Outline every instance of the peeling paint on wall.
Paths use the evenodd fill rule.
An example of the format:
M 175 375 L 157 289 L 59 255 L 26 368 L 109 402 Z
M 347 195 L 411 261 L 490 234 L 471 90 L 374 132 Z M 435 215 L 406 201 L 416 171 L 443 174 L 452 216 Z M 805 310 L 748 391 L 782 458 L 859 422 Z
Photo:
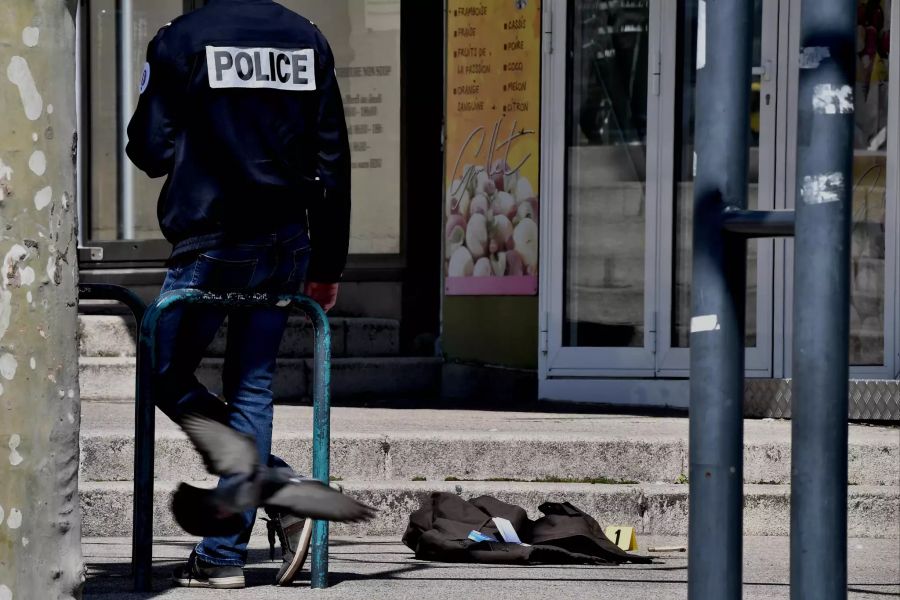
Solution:
M 11 436 L 8 446 L 10 449 L 9 461 L 12 466 L 19 466 L 24 460 L 22 456 L 18 451 L 18 449 L 21 443 L 21 438 L 17 433 Z
M 46 171 L 46 157 L 43 151 L 37 150 L 32 153 L 32 154 L 29 160 L 29 167 L 36 176 L 43 176 Z
M 7 69 L 7 77 L 19 90 L 20 97 L 27 118 L 32 121 L 38 120 L 43 112 L 43 99 L 36 86 L 32 73 L 26 60 L 20 56 L 13 56 L 11 59 Z
M 0 358 L 0 376 L 9 381 L 14 379 L 18 367 L 18 363 L 14 356 L 9 353 L 4 353 Z
M 37 192 L 34 199 L 34 203 L 37 210 L 42 210 L 51 204 L 52 200 L 52 187 L 48 186 Z
M 32 267 L 25 267 L 21 272 L 21 285 L 25 287 L 30 286 L 34 283 L 35 279 L 35 273 Z
M 0 343 L 0 496 L 5 512 L 0 534 L 0 584 L 7 586 L 0 600 L 79 599 L 84 579 L 78 486 L 79 442 L 79 407 L 77 398 L 57 397 L 57 390 L 78 388 L 77 333 L 77 297 L 75 199 L 71 192 L 76 184 L 72 139 L 76 132 L 75 29 L 75 2 L 54 0 L 0 0 L 0 125 Z M 47 264 L 52 265 L 49 278 L 44 276 Z
M 0 290 L 0 340 L 2 340 L 8 330 L 10 322 L 12 309 L 11 305 L 12 293 L 6 290 Z
M 20 528 L 22 524 L 23 518 L 22 512 L 16 508 L 12 508 L 7 519 L 7 527 L 11 530 L 16 530 Z
M 12 168 L 5 164 L 1 157 L 0 159 L 0 202 L 4 201 L 7 197 L 11 195 L 11 190 L 9 186 L 12 180 L 13 174 Z
M 27 27 L 23 29 L 22 35 L 22 39 L 23 43 L 28 47 L 34 47 L 38 45 L 39 41 L 40 32 L 39 28 L 35 27 Z

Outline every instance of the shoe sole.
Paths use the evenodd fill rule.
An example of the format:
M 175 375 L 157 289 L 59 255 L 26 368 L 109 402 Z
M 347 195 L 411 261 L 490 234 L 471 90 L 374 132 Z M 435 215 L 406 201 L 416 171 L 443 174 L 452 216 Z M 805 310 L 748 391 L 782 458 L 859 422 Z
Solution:
M 308 554 L 313 528 L 313 519 L 306 519 L 299 541 L 299 547 L 286 571 L 282 575 L 276 582 L 276 586 L 283 586 L 290 585 L 293 581 L 297 573 L 302 567 Z
M 244 576 L 235 576 L 231 577 L 226 577 L 211 579 L 206 581 L 202 581 L 191 578 L 175 578 L 174 580 L 177 585 L 181 587 L 192 588 L 231 589 L 243 589 L 245 586 L 245 580 Z

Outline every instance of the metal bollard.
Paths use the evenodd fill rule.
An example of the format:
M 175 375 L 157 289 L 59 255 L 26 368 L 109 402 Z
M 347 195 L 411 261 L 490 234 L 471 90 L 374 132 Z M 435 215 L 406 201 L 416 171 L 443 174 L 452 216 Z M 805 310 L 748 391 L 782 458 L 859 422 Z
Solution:
M 153 498 L 154 447 L 155 437 L 155 405 L 153 401 L 153 375 L 155 371 L 157 327 L 161 316 L 167 311 L 179 306 L 190 305 L 232 309 L 298 307 L 310 317 L 315 329 L 313 453 L 313 477 L 328 484 L 330 471 L 330 391 L 331 335 L 327 316 L 319 304 L 304 295 L 282 295 L 227 293 L 219 294 L 190 289 L 172 291 L 162 295 L 148 308 L 141 324 L 138 357 L 136 412 L 133 524 L 133 562 L 135 591 L 144 592 L 152 590 Z M 315 521 L 311 545 L 311 588 L 324 588 L 328 586 L 328 522 Z
M 743 354 L 746 253 L 747 238 L 795 235 L 791 524 L 791 597 L 796 600 L 834 600 L 847 598 L 847 495 L 850 215 L 852 190 L 854 47 L 856 3 L 849 0 L 802 0 L 798 136 L 797 211 L 747 211 L 747 90 L 752 2 L 701 2 L 704 36 L 697 44 L 717 49 L 698 64 L 694 246 L 691 341 L 689 599 L 740 599 L 742 594 Z
M 801 10 L 801 54 L 799 75 L 798 158 L 795 245 L 791 493 L 791 599 L 833 600 L 847 598 L 847 534 L 849 326 L 850 237 L 853 184 L 853 168 L 856 2 L 845 0 L 803 0 Z
M 139 327 L 146 309 L 146 305 L 135 292 L 128 288 L 111 284 L 101 284 L 91 283 L 91 284 L 79 284 L 79 300 L 112 300 L 117 301 L 125 305 L 132 313 L 136 321 L 137 326 Z
M 695 141 L 697 168 L 694 185 L 693 281 L 692 285 L 690 443 L 689 568 L 688 595 L 691 600 L 736 600 L 742 597 L 743 432 L 744 350 L 747 243 L 744 236 L 728 234 L 723 228 L 726 210 L 747 211 L 749 88 L 751 77 L 751 46 L 753 2 L 700 2 L 705 34 L 697 46 L 711 49 L 698 60 Z

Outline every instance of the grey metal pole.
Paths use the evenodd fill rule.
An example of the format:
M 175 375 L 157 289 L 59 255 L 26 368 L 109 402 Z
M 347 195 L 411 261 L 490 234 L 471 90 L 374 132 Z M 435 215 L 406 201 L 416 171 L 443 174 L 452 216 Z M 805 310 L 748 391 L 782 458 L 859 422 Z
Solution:
M 133 0 L 117 0 L 116 8 L 117 38 L 117 128 L 118 150 L 118 178 L 117 182 L 118 202 L 118 239 L 129 240 L 135 238 L 134 193 L 134 168 L 127 156 L 125 150 L 127 143 L 127 127 L 135 107 L 134 92 L 134 72 L 132 62 L 134 46 L 133 25 Z
M 747 243 L 743 236 L 727 234 L 723 227 L 725 209 L 747 209 L 749 118 L 753 3 L 718 0 L 700 1 L 699 6 L 695 141 L 696 163 L 694 215 L 691 345 L 689 579 L 690 600 L 728 600 L 741 598 L 742 574 L 742 514 L 744 341 Z
M 792 434 L 791 563 L 791 598 L 827 600 L 847 597 L 847 497 L 850 227 L 853 180 L 852 169 L 854 118 L 856 0 L 803 0 L 801 11 L 801 52 L 799 78 L 798 172 L 795 239 Z

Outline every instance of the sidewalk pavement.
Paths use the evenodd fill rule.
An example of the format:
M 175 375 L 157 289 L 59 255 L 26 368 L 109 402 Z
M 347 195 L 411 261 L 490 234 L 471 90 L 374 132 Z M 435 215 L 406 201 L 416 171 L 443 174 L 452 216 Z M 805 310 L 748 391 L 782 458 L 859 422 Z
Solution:
M 171 588 L 168 578 L 173 567 L 189 555 L 193 541 L 184 537 L 156 540 L 153 594 L 131 593 L 130 566 L 130 539 L 93 538 L 84 540 L 85 559 L 89 568 L 84 599 L 89 600 L 130 600 L 158 598 L 169 600 L 257 600 L 274 600 L 309 597 L 371 600 L 417 598 L 462 600 L 487 597 L 493 600 L 612 598 L 616 600 L 657 600 L 682 599 L 687 597 L 687 556 L 681 553 L 660 555 L 654 565 L 529 567 L 498 565 L 463 565 L 415 561 L 411 551 L 394 538 L 333 538 L 331 546 L 331 589 L 310 591 L 306 569 L 292 588 L 278 588 L 271 586 L 278 564 L 269 562 L 266 540 L 253 538 L 247 575 L 248 589 L 233 591 L 192 590 Z M 896 539 L 849 540 L 849 596 L 850 600 L 900 598 L 900 542 Z M 764 600 L 789 598 L 789 540 L 785 537 L 747 537 L 744 543 L 744 598 Z M 642 553 L 654 545 L 683 545 L 685 538 L 645 537 L 638 539 Z

